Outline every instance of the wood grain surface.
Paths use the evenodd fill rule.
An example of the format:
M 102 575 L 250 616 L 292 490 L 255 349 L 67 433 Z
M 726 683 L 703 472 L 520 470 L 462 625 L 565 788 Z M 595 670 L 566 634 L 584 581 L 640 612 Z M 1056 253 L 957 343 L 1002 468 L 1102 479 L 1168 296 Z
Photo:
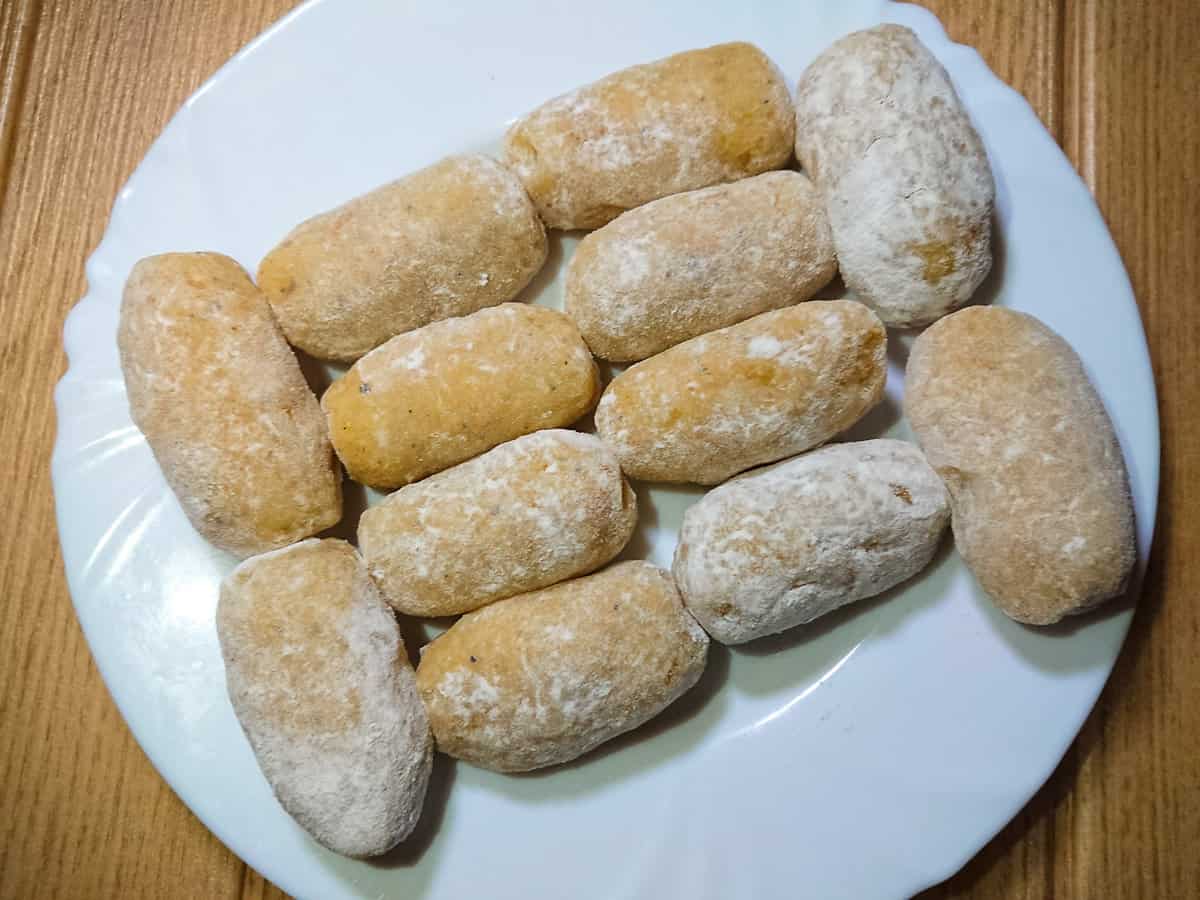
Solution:
M 278 897 L 282 894 L 220 845 L 161 781 L 130 736 L 98 676 L 72 611 L 58 552 L 48 464 L 54 433 L 52 386 L 65 368 L 60 332 L 65 314 L 84 290 L 84 261 L 99 240 L 117 191 L 175 109 L 229 56 L 293 4 L 279 0 L 0 0 L 0 384 L 4 389 L 0 425 L 0 506 L 9 517 L 0 540 L 0 898 Z M 1064 148 L 1096 196 L 1129 269 L 1147 328 L 1160 397 L 1163 449 L 1159 522 L 1150 571 L 1133 630 L 1102 699 L 1056 773 L 1022 813 L 954 879 L 926 893 L 930 898 L 1190 898 L 1200 895 L 1200 578 L 1199 417 L 1189 413 L 1190 399 L 1199 395 L 1200 304 L 1199 177 L 1200 4 L 1193 0 L 1044 0 L 937 0 L 929 3 L 956 40 L 976 46 L 996 72 L 1023 93 Z

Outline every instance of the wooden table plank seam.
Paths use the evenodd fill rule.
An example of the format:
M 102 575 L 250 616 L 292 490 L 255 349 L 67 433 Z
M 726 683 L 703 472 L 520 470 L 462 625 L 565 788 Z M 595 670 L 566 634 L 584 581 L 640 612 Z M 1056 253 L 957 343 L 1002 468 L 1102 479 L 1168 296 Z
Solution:
M 2 13 L 4 19 L 0 24 L 0 123 L 0 203 L 6 202 L 12 156 L 17 138 L 16 124 L 19 120 L 40 17 L 40 0 L 29 0 L 5 7 Z

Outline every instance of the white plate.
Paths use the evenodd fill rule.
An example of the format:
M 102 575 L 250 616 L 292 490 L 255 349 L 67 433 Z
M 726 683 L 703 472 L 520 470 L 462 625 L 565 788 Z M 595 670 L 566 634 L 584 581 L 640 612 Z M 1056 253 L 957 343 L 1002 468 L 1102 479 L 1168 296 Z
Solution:
M 440 760 L 421 832 L 400 852 L 376 864 L 343 860 L 318 848 L 281 812 L 259 772 L 227 702 L 213 622 L 218 580 L 233 562 L 192 532 L 129 416 L 114 341 L 121 285 L 136 258 L 168 250 L 212 249 L 228 253 L 252 270 L 264 252 L 298 220 L 453 151 L 494 143 L 506 121 L 552 95 L 620 67 L 684 49 L 738 38 L 758 43 L 794 78 L 819 50 L 847 31 L 886 19 L 911 25 L 946 65 L 980 128 L 997 173 L 1000 255 L 984 296 L 1040 316 L 1078 349 L 1115 419 L 1131 470 L 1144 561 L 1154 521 L 1158 456 L 1156 402 L 1144 338 L 1126 275 L 1091 197 L 1023 100 L 992 76 L 974 51 L 949 43 L 933 16 L 914 7 L 871 2 L 648 3 L 643 0 L 539 6 L 532 0 L 476 5 L 329 0 L 307 4 L 237 55 L 176 115 L 118 198 L 108 232 L 87 267 L 90 289 L 66 323 L 70 369 L 57 390 L 60 430 L 52 467 L 66 569 L 78 615 L 104 678 L 138 741 L 181 798 L 232 849 L 279 886 L 303 897 L 563 898 L 900 897 L 951 875 L 1014 814 L 1053 770 L 1101 689 L 1129 623 L 1130 603 L 1064 629 L 1032 631 L 995 613 L 952 551 L 913 584 L 806 629 L 743 651 L 714 648 L 709 675 L 662 720 L 574 765 L 539 775 L 504 777 Z M 661 495 L 646 504 L 656 522 L 636 548 L 660 563 L 668 562 L 684 494 Z M 905 434 L 896 414 L 902 373 L 893 365 L 890 405 L 870 418 L 875 432 Z

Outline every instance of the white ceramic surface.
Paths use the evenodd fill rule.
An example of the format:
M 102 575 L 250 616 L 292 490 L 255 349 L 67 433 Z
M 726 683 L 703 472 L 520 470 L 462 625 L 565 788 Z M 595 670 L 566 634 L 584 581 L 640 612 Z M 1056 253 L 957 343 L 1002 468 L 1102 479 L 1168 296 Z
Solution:
M 1091 197 L 1023 100 L 992 76 L 974 51 L 950 43 L 933 17 L 918 8 L 877 2 L 648 3 L 636 0 L 541 7 L 532 0 L 473 4 L 326 0 L 305 5 L 236 56 L 174 118 L 119 196 L 104 240 L 88 264 L 89 291 L 66 323 L 70 369 L 58 388 L 59 430 L 53 472 L 66 568 L 78 615 L 107 684 L 141 746 L 185 802 L 233 850 L 283 888 L 300 897 L 507 898 L 865 898 L 902 897 L 950 875 L 1012 816 L 1053 770 L 1102 688 L 1129 623 L 1129 602 L 1066 629 L 1030 631 L 995 612 L 950 549 L 914 583 L 799 632 L 734 652 L 715 647 L 708 676 L 661 721 L 571 766 L 543 774 L 506 778 L 440 759 L 424 824 L 409 845 L 377 864 L 343 860 L 314 846 L 280 809 L 259 773 L 226 698 L 213 621 L 219 579 L 233 563 L 192 532 L 128 414 L 114 341 L 121 286 L 136 258 L 168 250 L 213 249 L 233 255 L 250 269 L 292 223 L 449 152 L 493 144 L 506 121 L 548 97 L 614 69 L 688 48 L 737 38 L 757 42 L 794 78 L 820 49 L 845 32 L 886 19 L 911 25 L 947 66 L 984 136 L 998 179 L 999 259 L 983 297 L 1037 314 L 1078 348 L 1114 417 L 1131 469 L 1144 562 L 1154 521 L 1158 457 L 1156 402 L 1144 338 L 1126 275 Z M 632 551 L 667 564 L 680 514 L 695 493 L 645 491 L 646 524 Z M 907 433 L 897 414 L 906 336 L 894 348 L 890 401 L 854 434 Z M 539 302 L 556 302 L 558 280 L 542 285 Z

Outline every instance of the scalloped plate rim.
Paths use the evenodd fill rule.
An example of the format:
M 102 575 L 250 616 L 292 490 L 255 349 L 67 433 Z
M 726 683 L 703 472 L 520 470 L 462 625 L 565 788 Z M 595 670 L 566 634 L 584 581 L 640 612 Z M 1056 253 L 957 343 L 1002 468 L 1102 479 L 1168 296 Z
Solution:
M 90 316 L 105 299 L 119 293 L 119 273 L 107 262 L 128 223 L 128 198 L 130 190 L 147 169 L 168 163 L 177 144 L 184 139 L 188 114 L 194 101 L 233 78 L 243 61 L 325 0 L 308 0 L 285 15 L 231 58 L 197 90 L 173 117 L 149 149 L 118 196 L 102 240 L 86 263 L 88 289 L 67 317 L 63 333 L 70 364 L 55 390 L 56 411 L 61 423 L 68 402 L 62 394 L 75 379 L 87 379 L 82 372 L 92 346 L 85 331 Z M 1127 610 L 1113 615 L 1120 623 L 1120 639 L 1085 708 L 1074 711 L 1079 723 L 1054 756 L 1053 764 L 1030 771 L 1024 784 L 1011 786 L 1004 809 L 995 809 L 971 840 L 965 841 L 966 851 L 912 876 L 910 883 L 902 886 L 905 893 L 914 893 L 953 875 L 1023 807 L 1054 770 L 1070 745 L 1104 685 L 1132 616 Z M 882 19 L 900 20 L 922 26 L 922 36 L 944 62 L 947 54 L 970 53 L 976 62 L 959 64 L 977 66 L 986 76 L 980 89 L 1001 92 L 1004 104 L 1021 109 L 1021 113 L 1041 126 L 1025 99 L 993 75 L 972 48 L 950 42 L 938 20 L 930 12 L 907 4 L 881 3 Z M 60 426 L 52 459 L 59 528 L 71 512 L 70 500 L 60 493 L 63 446 Z M 126 697 L 112 690 L 107 657 L 92 650 L 96 663 L 123 717 L 130 720 Z M 1146 562 L 1154 521 L 1140 522 L 1139 584 Z M 1158 461 L 1157 452 L 1144 473 L 1143 491 L 1149 491 L 1152 506 L 1157 496 Z M 68 559 L 68 549 L 64 540 L 64 558 L 73 601 L 78 606 L 74 559 Z M 1149 373 L 1149 356 L 1143 332 L 1138 334 L 1144 371 L 1137 374 L 1144 380 Z M 224 824 L 201 816 L 207 826 L 231 847 Z M 153 764 L 162 773 L 157 753 L 146 747 L 137 729 L 131 728 Z M 80 617 L 90 649 L 95 647 L 96 637 Z M 1113 290 L 1122 290 L 1134 304 L 1132 289 L 1126 276 L 1125 284 Z M 1158 434 L 1155 402 L 1154 433 Z M 1153 375 L 1148 381 L 1153 398 Z M 167 778 L 173 789 L 180 789 Z

